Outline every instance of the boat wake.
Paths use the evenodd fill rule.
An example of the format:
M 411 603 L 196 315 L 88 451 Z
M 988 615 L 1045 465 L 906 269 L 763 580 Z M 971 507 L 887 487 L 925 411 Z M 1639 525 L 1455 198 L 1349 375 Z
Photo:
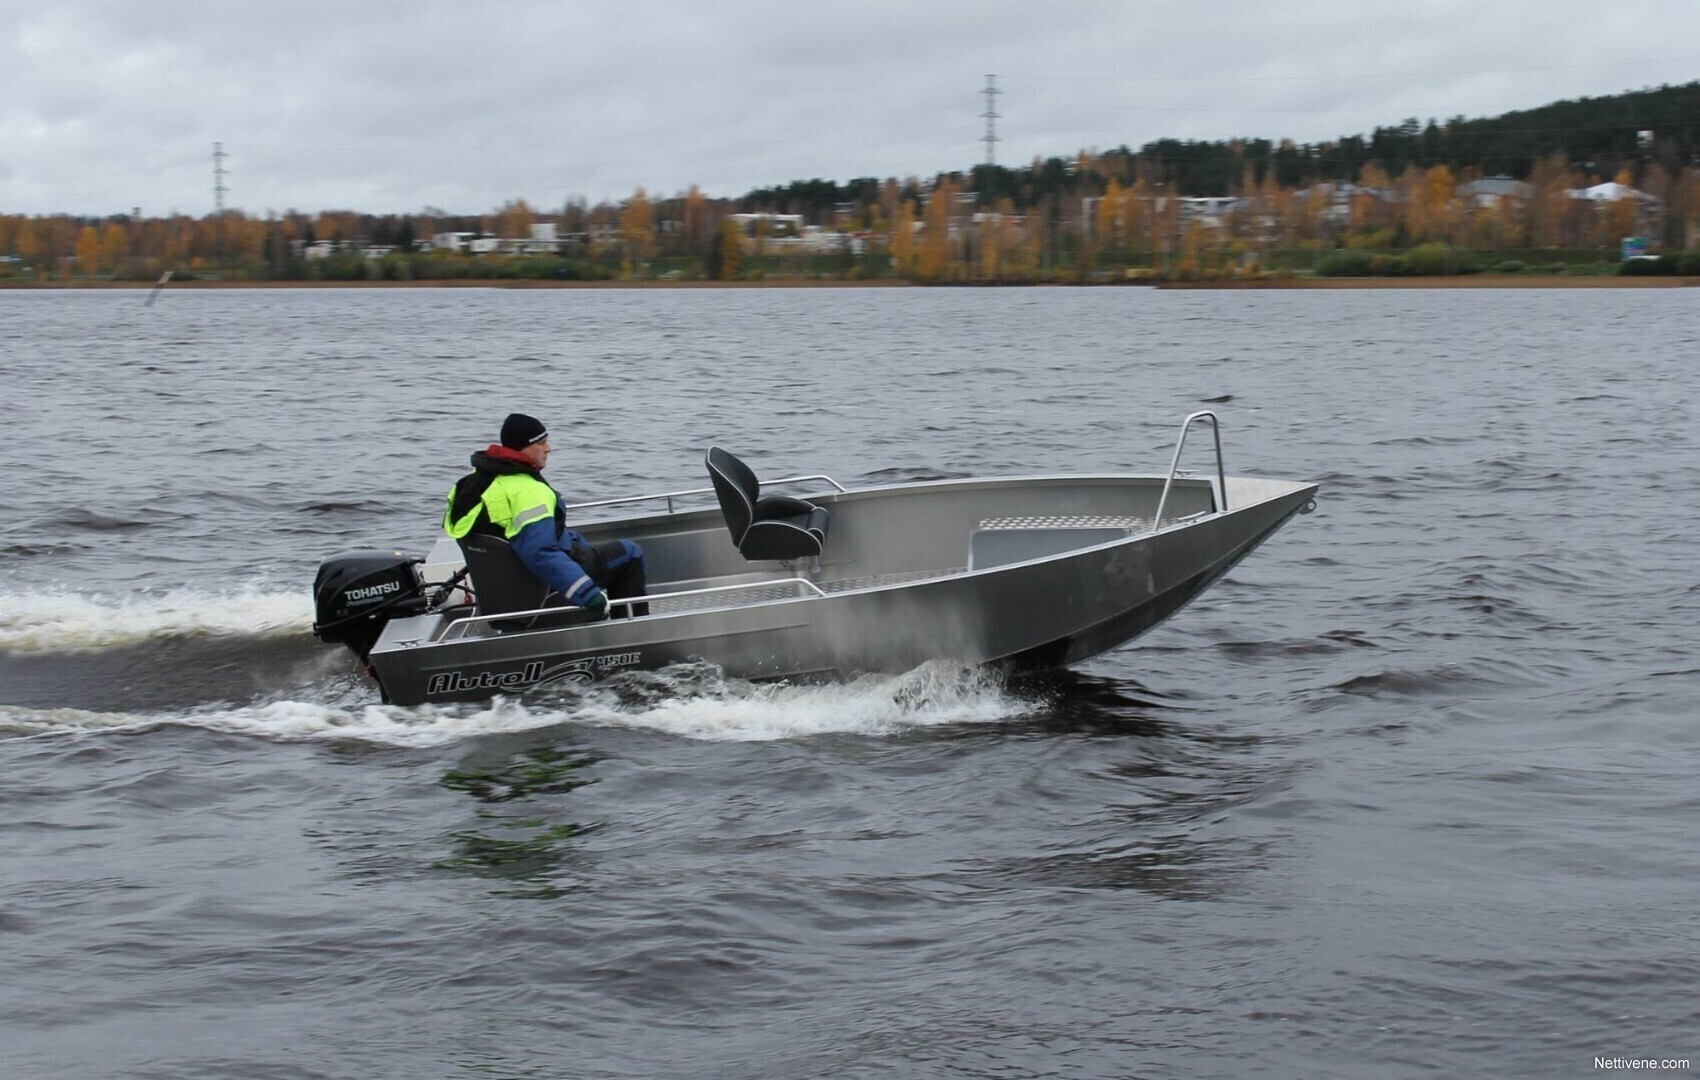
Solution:
M 395 747 L 431 747 L 479 737 L 569 725 L 632 729 L 706 741 L 769 741 L 839 734 L 887 737 L 918 729 L 1009 721 L 1043 710 L 1044 703 L 1009 691 L 996 673 L 933 663 L 897 676 L 866 676 L 848 684 L 797 685 L 728 679 L 710 665 L 681 665 L 660 671 L 624 674 L 578 691 L 492 699 L 478 704 L 405 707 L 360 700 L 365 691 L 343 676 L 328 681 L 310 698 L 153 710 L 35 707 L 0 704 L 0 738 L 143 731 L 163 727 L 190 727 L 288 742 L 348 740 Z
M 839 734 L 886 736 L 920 728 L 1008 721 L 1044 709 L 1034 694 L 1011 691 L 997 673 L 934 662 L 896 676 L 869 676 L 844 684 L 753 683 L 727 677 L 712 664 L 680 664 L 663 670 L 626 672 L 587 687 L 554 688 L 477 704 L 407 707 L 384 705 L 344 650 L 327 648 L 310 637 L 310 604 L 299 594 L 254 589 L 214 595 L 189 592 L 116 599 L 62 592 L 0 596 L 0 738 L 192 727 L 282 741 L 348 740 L 407 747 L 436 746 L 470 738 L 570 724 L 640 730 L 699 740 L 762 741 Z
M 0 653 L 22 654 L 98 650 L 164 638 L 308 633 L 312 618 L 311 599 L 298 590 L 276 591 L 247 588 L 217 593 L 183 589 L 156 595 L 137 593 L 116 597 L 81 594 L 63 590 L 0 596 Z

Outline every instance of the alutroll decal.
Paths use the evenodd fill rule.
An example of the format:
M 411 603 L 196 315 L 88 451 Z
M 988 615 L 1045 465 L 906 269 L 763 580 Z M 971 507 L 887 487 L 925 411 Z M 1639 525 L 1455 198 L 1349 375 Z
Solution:
M 544 683 L 567 682 L 581 685 L 590 683 L 613 669 L 638 666 L 643 658 L 639 650 L 577 659 L 549 667 L 544 661 L 531 661 L 518 671 L 486 671 L 470 674 L 459 671 L 440 672 L 431 676 L 426 687 L 427 697 L 481 690 L 516 690 Z

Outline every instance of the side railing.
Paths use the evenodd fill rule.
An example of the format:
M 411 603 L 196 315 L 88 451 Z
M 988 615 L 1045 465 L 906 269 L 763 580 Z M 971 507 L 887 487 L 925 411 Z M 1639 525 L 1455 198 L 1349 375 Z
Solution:
M 1217 466 L 1217 508 L 1220 513 L 1228 510 L 1219 421 L 1213 411 L 1205 410 L 1188 415 L 1183 423 L 1172 459 L 1170 469 L 1162 491 L 1151 531 L 1156 532 L 1160 526 L 1163 514 L 1177 471 L 1188 432 L 1195 422 L 1208 418 L 1213 431 Z
M 588 509 L 631 504 L 665 499 L 668 514 L 675 512 L 674 500 L 713 493 L 715 489 L 711 486 L 699 488 L 652 494 L 614 498 L 565 505 L 563 509 L 568 512 Z M 840 494 L 848 490 L 828 475 L 812 475 L 782 478 L 761 483 L 764 488 L 780 485 L 818 481 L 828 483 Z
M 804 595 L 826 596 L 826 592 L 813 582 L 799 578 L 784 578 L 729 585 L 708 587 L 609 600 L 609 607 L 631 606 L 705 595 L 793 585 L 798 587 Z M 463 638 L 472 626 L 490 622 L 515 620 L 575 610 L 571 608 L 552 607 L 482 616 L 472 616 L 455 620 L 446 627 L 438 641 L 446 642 Z M 581 625 L 600 625 L 603 620 L 599 621 Z

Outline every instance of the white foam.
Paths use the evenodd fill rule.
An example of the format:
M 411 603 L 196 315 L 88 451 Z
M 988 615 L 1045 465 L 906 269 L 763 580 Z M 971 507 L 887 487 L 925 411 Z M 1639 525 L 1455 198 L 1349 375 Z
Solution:
M 167 636 L 211 636 L 308 632 L 312 620 L 311 599 L 300 591 L 265 591 L 259 588 L 246 588 L 214 593 L 179 589 L 159 595 L 135 594 L 118 597 L 93 596 L 65 591 L 47 591 L 0 596 L 0 651 L 23 653 L 98 650 Z
M 380 705 L 344 705 L 288 701 L 169 714 L 107 713 L 68 709 L 33 709 L 0 705 L 0 737 L 103 733 L 165 725 L 194 727 L 282 741 L 352 740 L 399 747 L 438 746 L 484 735 L 524 731 L 568 723 L 649 730 L 692 739 L 727 741 L 768 741 L 836 733 L 885 736 L 916 728 L 998 722 L 1033 712 L 1037 705 L 1009 694 L 993 674 L 930 664 L 901 676 L 868 676 L 848 684 L 797 686 L 724 680 L 711 668 L 693 667 L 636 675 L 548 701 L 502 698 L 478 705 L 405 707 Z
M 889 735 L 913 728 L 1002 721 L 1034 710 L 1034 704 L 1008 695 L 996 674 L 931 662 L 901 676 L 866 676 L 847 684 L 798 685 L 729 681 L 697 696 L 690 693 L 691 672 L 681 691 L 635 708 L 621 705 L 616 688 L 587 695 L 575 719 L 585 723 L 647 729 L 702 740 L 765 741 L 838 733 Z M 672 673 L 661 672 L 649 677 L 665 684 Z

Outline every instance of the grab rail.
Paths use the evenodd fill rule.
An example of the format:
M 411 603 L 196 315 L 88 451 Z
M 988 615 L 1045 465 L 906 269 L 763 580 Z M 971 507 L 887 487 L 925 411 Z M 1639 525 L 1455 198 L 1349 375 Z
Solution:
M 1228 509 L 1227 502 L 1225 476 L 1221 446 L 1219 420 L 1212 411 L 1204 410 L 1189 415 L 1183 423 L 1172 460 L 1170 469 L 1162 491 L 1151 531 L 1156 532 L 1160 526 L 1162 516 L 1176 473 L 1188 431 L 1194 422 L 1208 417 L 1213 431 L 1218 471 L 1218 510 L 1224 512 Z
M 563 505 L 564 511 L 571 511 L 635 503 L 663 499 L 667 500 L 667 513 L 674 513 L 673 499 L 712 493 L 715 489 L 711 486 L 701 488 L 600 500 Z M 823 481 L 831 485 L 839 493 L 844 493 L 848 490 L 832 478 L 823 474 L 789 477 L 763 482 L 763 486 L 768 486 L 809 481 Z
M 812 592 L 823 598 L 828 594 L 812 581 L 799 578 L 779 579 L 646 595 L 608 600 L 609 608 L 619 605 L 628 606 L 714 593 L 729 592 L 794 584 Z M 468 628 L 476 624 L 499 621 L 508 621 L 572 610 L 571 608 L 552 607 L 482 616 L 476 616 L 454 620 L 444 631 L 438 642 L 446 642 L 464 637 Z

